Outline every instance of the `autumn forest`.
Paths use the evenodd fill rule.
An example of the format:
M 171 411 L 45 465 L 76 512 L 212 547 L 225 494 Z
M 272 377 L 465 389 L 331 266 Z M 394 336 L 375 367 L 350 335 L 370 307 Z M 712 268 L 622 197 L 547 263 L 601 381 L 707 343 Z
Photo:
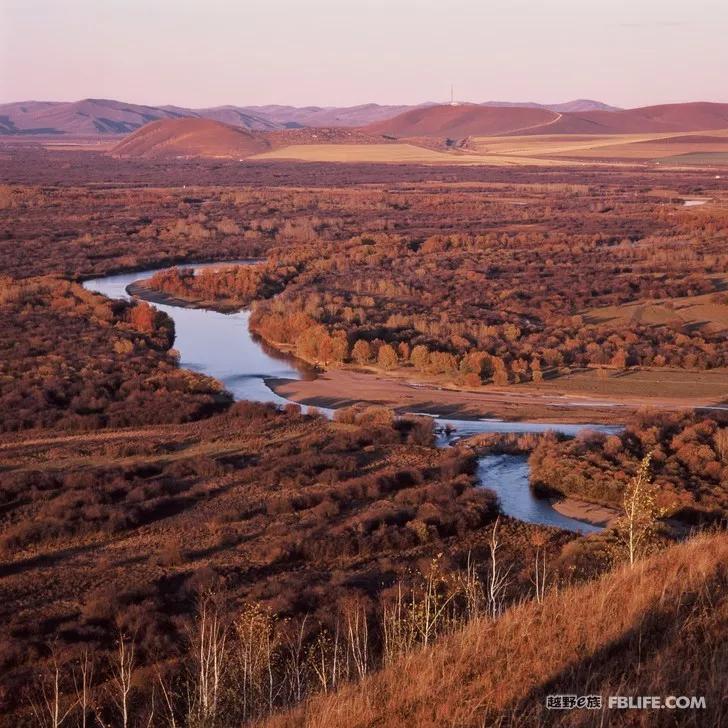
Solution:
M 0 726 L 181 726 L 402 725 L 408 714 L 424 725 L 598 725 L 720 725 L 725 719 L 726 520 L 728 512 L 728 196 L 720 177 L 697 169 L 566 166 L 531 168 L 118 159 L 100 153 L 17 143 L 0 153 Z M 250 310 L 247 337 L 299 375 L 256 374 L 270 398 L 247 402 L 186 354 L 173 310 L 184 308 L 229 314 Z M 544 710 L 544 696 L 576 690 L 707 696 L 708 709 L 672 723 L 573 712 L 573 723 Z M 105 297 L 85 284 L 118 273 L 139 274 L 121 299 Z M 519 484 L 528 503 L 566 521 L 514 516 L 506 490 Z M 523 625 L 546 646 L 538 653 L 521 631 Z

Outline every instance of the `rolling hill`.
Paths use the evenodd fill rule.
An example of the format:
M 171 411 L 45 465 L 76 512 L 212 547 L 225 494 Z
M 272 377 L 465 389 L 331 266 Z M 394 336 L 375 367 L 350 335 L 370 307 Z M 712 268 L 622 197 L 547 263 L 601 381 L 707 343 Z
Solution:
M 86 99 L 78 102 L 53 102 L 31 101 L 0 104 L 0 135 L 51 135 L 100 136 L 129 134 L 150 121 L 188 117 L 210 119 L 252 130 L 268 131 L 312 127 L 356 127 L 383 120 L 416 107 L 401 105 L 366 104 L 349 107 L 300 107 L 277 105 L 240 107 L 232 105 L 203 108 L 188 108 L 177 106 L 147 106 L 102 99 Z
M 372 103 L 346 107 L 321 107 L 315 106 L 299 107 L 280 105 L 254 106 L 242 107 L 247 113 L 258 115 L 287 128 L 308 127 L 355 127 L 362 126 L 391 118 L 414 108 L 422 108 L 433 104 L 424 104 L 420 106 L 398 105 L 381 105 Z
M 723 135 L 717 131 L 728 129 L 728 104 L 701 102 L 662 105 L 619 110 L 596 101 L 580 100 L 547 107 L 532 103 L 495 105 L 502 103 L 404 106 L 363 105 L 354 107 L 225 106 L 196 109 L 172 106 L 139 106 L 111 100 L 87 99 L 76 103 L 30 102 L 0 105 L 0 136 L 31 137 L 50 136 L 83 139 L 130 136 L 111 150 L 116 156 L 149 157 L 223 157 L 240 159 L 260 154 L 283 159 L 418 163 L 553 164 L 553 155 L 585 159 L 619 159 L 626 160 L 676 158 L 681 153 L 710 153 L 710 164 L 721 162 L 715 155 L 724 153 Z M 703 133 L 702 138 L 681 138 L 667 147 L 666 137 Z M 547 141 L 536 149 L 527 141 L 537 137 Z M 368 144 L 372 153 L 362 152 Z
M 118 157 L 147 158 L 206 157 L 242 158 L 268 150 L 271 143 L 261 134 L 213 120 L 192 118 L 168 119 L 153 122 L 136 131 L 113 148 L 111 154 Z
M 456 138 L 513 134 L 601 134 L 697 131 L 728 128 L 728 104 L 701 102 L 663 105 L 620 110 L 595 100 L 581 99 L 559 104 L 546 105 L 531 103 L 489 101 L 482 104 L 440 105 L 427 103 L 415 106 L 367 104 L 348 107 L 300 107 L 277 105 L 243 107 L 230 105 L 197 109 L 174 106 L 149 106 L 102 99 L 85 99 L 77 102 L 19 102 L 0 105 L 0 135 L 19 136 L 62 135 L 80 137 L 98 137 L 128 134 L 152 121 L 185 118 L 208 119 L 254 131 L 270 131 L 305 128 L 357 128 L 377 136 Z
M 596 134 L 653 133 L 658 132 L 701 131 L 728 128 L 728 104 L 701 102 L 669 104 L 614 111 L 596 111 L 565 113 L 544 132 L 536 128 L 524 133 L 535 134 L 541 133 L 558 134 L 583 133 Z
M 248 113 L 264 117 L 288 128 L 299 127 L 349 127 L 364 126 L 388 120 L 404 113 L 438 106 L 438 103 L 427 102 L 419 105 L 383 105 L 372 103 L 346 107 L 319 107 L 315 106 L 303 107 L 273 105 L 242 107 Z M 598 101 L 581 99 L 559 104 L 541 104 L 530 102 L 491 101 L 472 105 L 479 106 L 505 108 L 532 108 L 559 112 L 568 111 L 593 111 L 597 110 L 610 111 L 618 109 Z
M 181 109 L 184 116 L 195 116 L 249 129 L 259 131 L 270 131 L 284 128 L 284 126 L 268 116 L 257 114 L 250 110 L 230 105 L 190 110 Z
M 435 106 L 409 111 L 388 120 L 365 127 L 367 132 L 390 135 L 398 138 L 428 136 L 459 138 L 467 136 L 527 135 L 548 134 L 607 134 L 685 132 L 728 128 L 728 104 L 696 102 L 684 104 L 672 104 L 613 111 L 560 112 L 530 107 L 496 107 L 471 105 L 451 106 Z
M 558 121 L 560 117 L 558 113 L 544 109 L 525 107 L 489 107 L 477 105 L 444 105 L 411 110 L 388 120 L 366 126 L 364 130 L 372 134 L 379 134 L 397 137 L 441 137 L 460 138 L 468 136 L 485 136 L 521 132 L 535 128 L 544 128 Z
M 313 106 L 298 107 L 287 105 L 241 106 L 228 105 L 204 108 L 190 108 L 168 105 L 150 106 L 103 99 L 86 99 L 75 102 L 55 102 L 31 101 L 0 104 L 0 135 L 24 136 L 57 135 L 80 136 L 103 136 L 128 134 L 145 124 L 159 119 L 188 117 L 206 118 L 249 129 L 267 131 L 311 127 L 357 127 L 384 121 L 403 113 L 437 105 L 430 102 L 418 105 L 383 105 L 371 103 L 345 107 L 331 106 L 327 107 Z M 609 111 L 615 108 L 597 101 L 577 100 L 565 104 L 543 105 L 531 103 L 489 101 L 482 106 L 535 108 L 560 112 L 565 111 L 591 112 L 596 110 Z

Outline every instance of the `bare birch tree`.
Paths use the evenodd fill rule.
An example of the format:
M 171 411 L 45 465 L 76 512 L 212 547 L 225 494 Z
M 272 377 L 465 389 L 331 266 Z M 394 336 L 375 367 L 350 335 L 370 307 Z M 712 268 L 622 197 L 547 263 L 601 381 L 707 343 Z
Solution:
M 88 728 L 89 713 L 92 709 L 92 688 L 94 673 L 94 662 L 88 650 L 84 650 L 79 666 L 78 675 L 74 669 L 73 678 L 75 691 L 78 705 L 80 710 L 79 723 L 80 728 Z
M 41 679 L 38 695 L 31 698 L 31 709 L 37 725 L 43 728 L 60 728 L 75 709 L 77 702 L 64 695 L 61 684 L 61 668 L 54 646 L 51 650 L 52 666 L 49 679 L 45 678 Z
M 222 695 L 223 679 L 227 664 L 227 651 L 226 647 L 228 632 L 211 595 L 202 598 L 199 605 L 195 633 L 192 640 L 194 660 L 194 696 L 190 713 L 191 722 L 212 728 L 216 725 Z
M 130 696 L 132 689 L 132 679 L 135 662 L 135 651 L 133 639 L 128 639 L 121 631 L 118 638 L 116 654 L 111 661 L 111 678 L 110 682 L 111 692 L 111 699 L 117 710 L 121 728 L 129 728 L 130 722 Z
M 486 589 L 487 609 L 488 613 L 491 618 L 497 618 L 502 613 L 506 590 L 510 581 L 510 575 L 511 567 L 503 568 L 499 561 L 499 553 L 500 543 L 498 537 L 498 532 L 499 518 L 497 518 L 494 524 L 490 541 L 490 559 L 488 577 L 486 583 Z

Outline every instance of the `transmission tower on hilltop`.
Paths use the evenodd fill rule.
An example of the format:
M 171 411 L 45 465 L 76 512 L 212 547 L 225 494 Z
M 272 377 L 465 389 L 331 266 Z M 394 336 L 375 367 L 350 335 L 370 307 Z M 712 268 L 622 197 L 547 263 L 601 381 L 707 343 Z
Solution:
M 450 106 L 457 106 L 460 104 L 454 100 L 454 86 L 455 85 L 451 84 L 451 95 Z

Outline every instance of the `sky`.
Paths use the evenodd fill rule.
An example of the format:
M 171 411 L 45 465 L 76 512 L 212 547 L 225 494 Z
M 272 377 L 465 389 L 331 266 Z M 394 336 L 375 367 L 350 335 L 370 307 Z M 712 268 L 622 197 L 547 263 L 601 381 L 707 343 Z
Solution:
M 728 0 L 334 0 L 0 0 L 0 102 L 27 100 L 76 100 L 89 97 L 118 99 L 136 103 L 201 107 L 228 104 L 352 105 L 370 102 L 402 104 L 449 100 L 451 82 L 458 100 L 476 102 L 499 100 L 556 103 L 578 98 L 593 98 L 624 107 L 695 100 L 728 101 Z

